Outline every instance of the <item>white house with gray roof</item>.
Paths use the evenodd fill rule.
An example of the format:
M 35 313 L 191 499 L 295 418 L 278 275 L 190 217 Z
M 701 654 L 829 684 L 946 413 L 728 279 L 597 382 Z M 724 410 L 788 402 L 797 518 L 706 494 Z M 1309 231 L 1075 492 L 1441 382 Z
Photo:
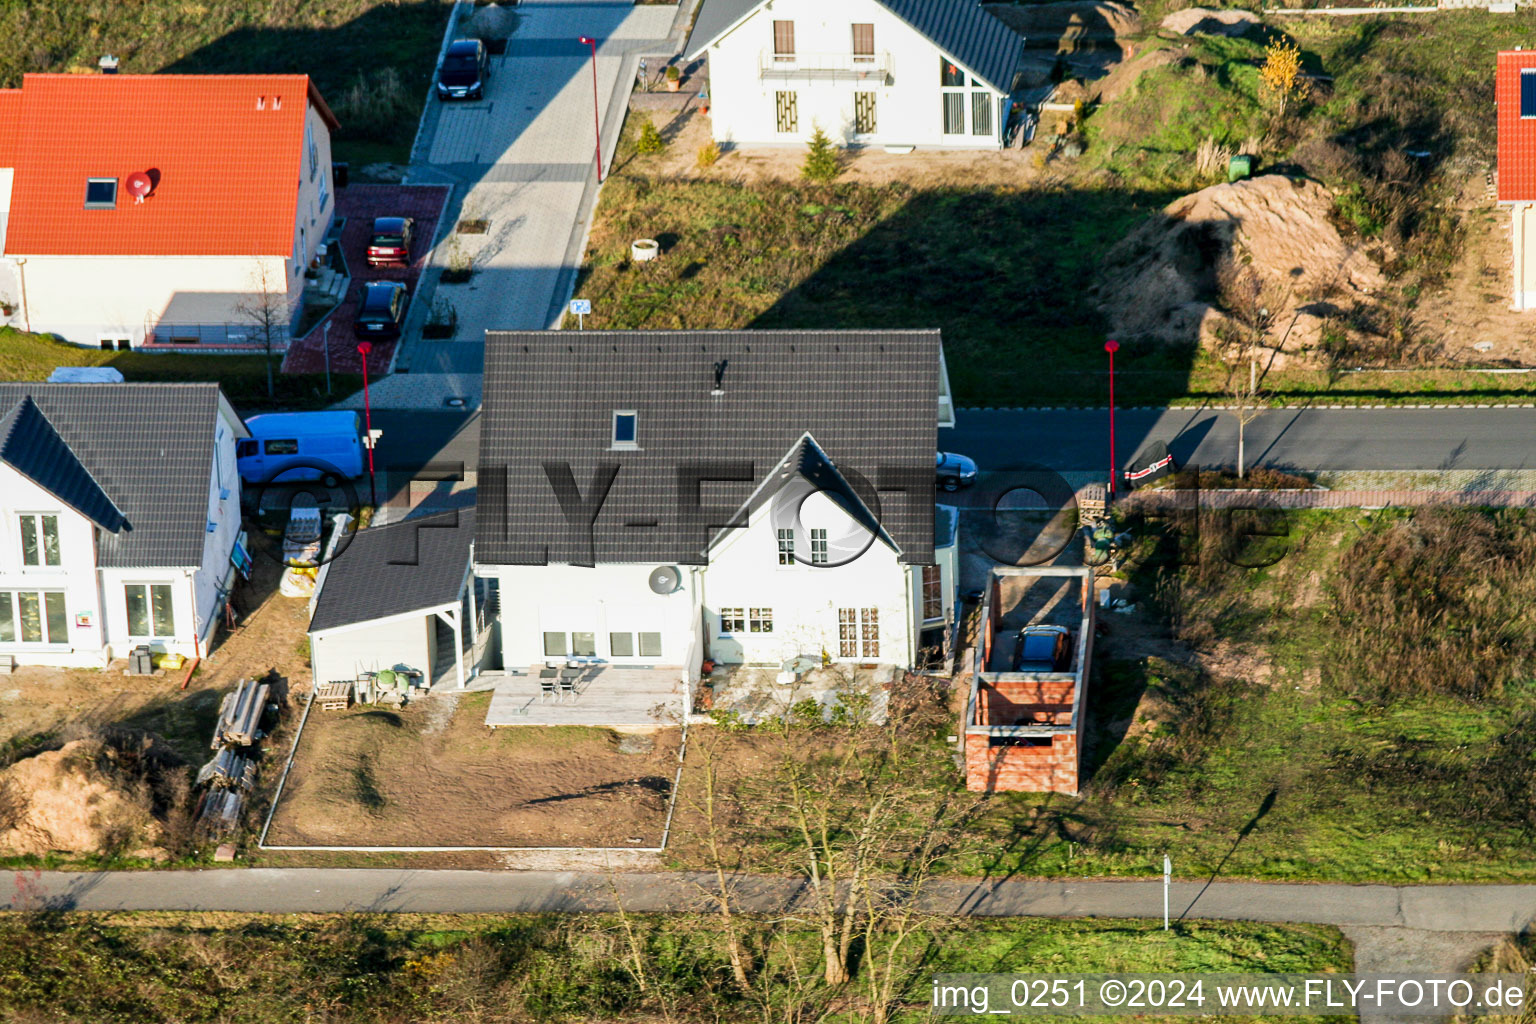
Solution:
M 1023 54 L 1024 38 L 973 0 L 704 0 L 685 50 L 687 60 L 708 56 L 710 109 L 713 137 L 722 144 L 755 145 L 806 142 L 818 126 L 832 139 L 844 145 L 934 148 L 1000 148 L 1004 141 L 1014 80 Z
M 231 559 L 241 532 L 240 483 L 235 464 L 235 441 L 250 435 L 216 384 L 0 384 L 0 666 L 32 664 L 99 668 L 142 644 L 160 652 L 202 657 L 237 571 Z
M 502 667 L 514 673 L 575 660 L 599 665 L 664 670 L 685 683 L 697 678 L 701 661 L 779 667 L 788 661 L 912 666 L 925 630 L 950 623 L 957 584 L 953 516 L 935 512 L 933 464 L 944 384 L 939 331 L 489 332 L 478 483 L 474 572 L 496 584 Z

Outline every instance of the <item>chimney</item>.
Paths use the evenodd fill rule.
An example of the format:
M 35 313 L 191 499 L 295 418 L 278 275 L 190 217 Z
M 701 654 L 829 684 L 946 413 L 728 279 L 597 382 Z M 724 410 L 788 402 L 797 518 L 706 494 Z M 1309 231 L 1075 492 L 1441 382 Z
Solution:
M 117 74 L 119 63 L 118 57 L 108 54 L 102 56 L 98 61 L 98 66 L 102 74 Z

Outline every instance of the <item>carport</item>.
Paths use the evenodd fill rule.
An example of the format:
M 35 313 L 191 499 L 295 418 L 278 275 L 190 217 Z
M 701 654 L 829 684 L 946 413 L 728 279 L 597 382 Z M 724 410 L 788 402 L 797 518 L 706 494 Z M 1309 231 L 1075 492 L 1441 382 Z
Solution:
M 358 531 L 321 570 L 312 606 L 309 633 L 311 663 L 315 682 L 354 681 L 360 673 L 388 670 L 418 674 L 435 685 L 453 679 L 460 688 L 466 685 L 474 666 L 466 667 L 466 652 L 472 650 L 478 611 L 470 574 L 474 513 L 469 509 L 432 514 Z

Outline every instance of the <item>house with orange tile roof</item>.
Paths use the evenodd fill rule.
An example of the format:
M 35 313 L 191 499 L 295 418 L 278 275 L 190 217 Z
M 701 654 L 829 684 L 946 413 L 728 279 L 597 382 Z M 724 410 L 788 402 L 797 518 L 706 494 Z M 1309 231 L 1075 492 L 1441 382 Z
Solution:
M 251 309 L 264 306 L 280 312 L 282 346 L 301 313 L 306 276 L 336 217 L 329 136 L 338 122 L 307 75 L 124 75 L 26 74 L 20 89 L 0 90 L 0 300 L 12 309 L 12 325 L 100 348 L 261 348 Z
M 1512 267 L 1512 308 L 1518 310 L 1536 309 L 1536 50 L 1517 50 L 1498 52 L 1496 69 L 1497 171 L 1497 197 L 1499 204 L 1508 206 L 1511 213 Z

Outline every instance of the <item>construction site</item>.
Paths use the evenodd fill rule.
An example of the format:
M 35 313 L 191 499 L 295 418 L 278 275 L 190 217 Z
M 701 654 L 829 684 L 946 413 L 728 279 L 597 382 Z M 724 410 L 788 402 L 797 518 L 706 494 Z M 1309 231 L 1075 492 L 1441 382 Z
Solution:
M 1085 701 L 1094 632 L 1093 568 L 1076 566 L 1006 567 L 992 567 L 982 598 L 981 621 L 965 711 L 964 745 L 967 788 L 977 792 L 1014 791 L 1076 794 L 1079 789 Z

